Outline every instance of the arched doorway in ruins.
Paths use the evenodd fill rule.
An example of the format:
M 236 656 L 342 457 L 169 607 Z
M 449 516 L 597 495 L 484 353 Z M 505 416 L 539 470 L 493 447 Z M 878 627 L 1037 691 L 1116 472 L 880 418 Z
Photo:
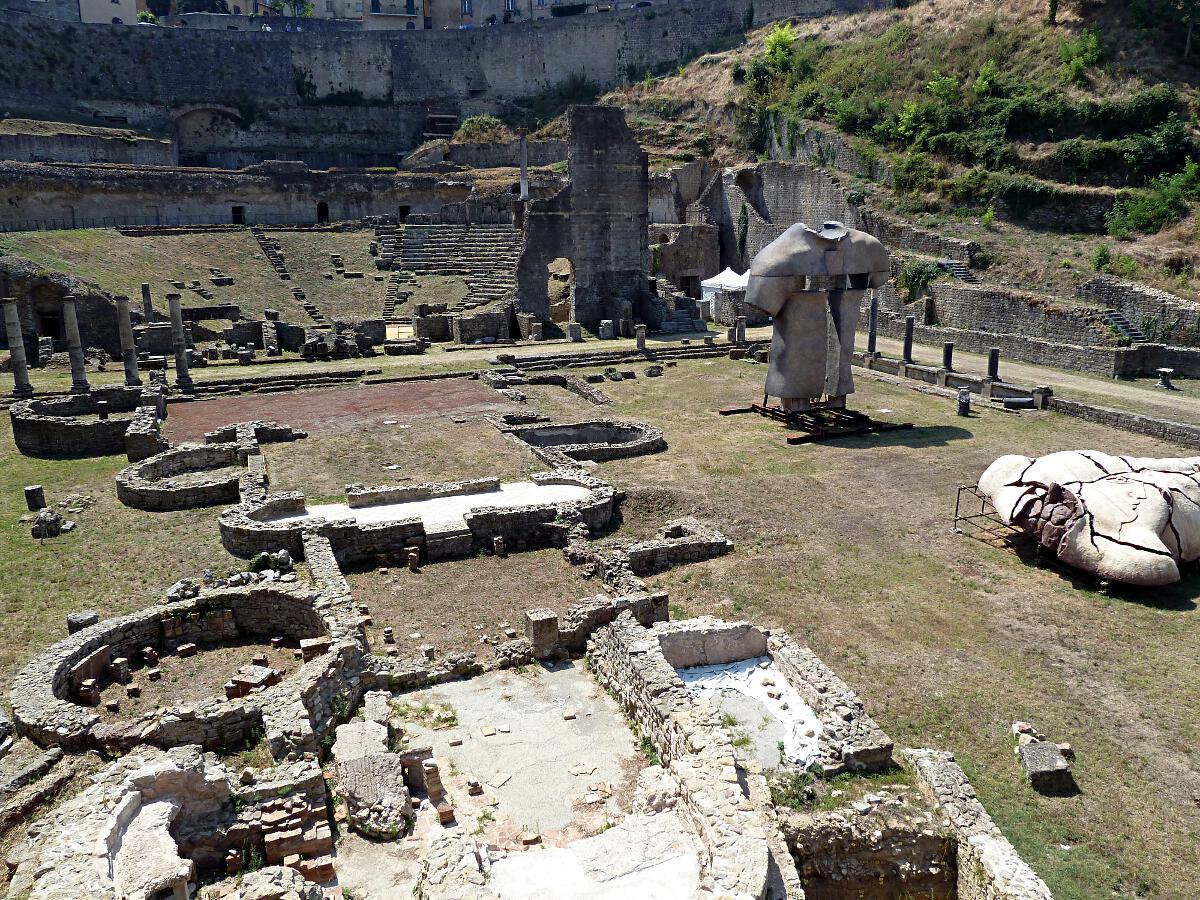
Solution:
M 317 224 L 325 224 L 329 222 L 329 207 L 327 201 L 320 201 L 317 205 L 316 214 Z

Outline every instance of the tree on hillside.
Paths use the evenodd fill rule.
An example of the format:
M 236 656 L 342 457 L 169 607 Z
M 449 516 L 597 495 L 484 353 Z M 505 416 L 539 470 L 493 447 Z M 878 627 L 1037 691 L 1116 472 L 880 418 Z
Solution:
M 230 11 L 225 0 L 178 0 L 177 9 L 179 14 L 192 13 L 209 13 L 228 14 Z
M 284 6 L 292 17 L 301 18 L 311 17 L 313 14 L 314 6 L 312 0 L 282 0 Z
M 1200 0 L 1170 0 L 1170 6 L 1175 15 L 1187 28 L 1184 52 L 1184 58 L 1190 57 L 1190 50 L 1195 26 L 1200 19 Z
M 146 6 L 151 13 L 160 18 L 170 14 L 171 10 L 171 0 L 146 0 Z

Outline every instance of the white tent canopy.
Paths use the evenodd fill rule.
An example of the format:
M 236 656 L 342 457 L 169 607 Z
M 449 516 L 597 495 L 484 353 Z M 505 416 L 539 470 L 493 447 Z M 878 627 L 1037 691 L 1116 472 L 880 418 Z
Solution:
M 730 268 L 726 268 L 725 270 L 701 283 L 702 290 L 706 293 L 714 293 L 719 290 L 740 289 L 745 289 L 748 282 L 749 272 L 739 275 Z

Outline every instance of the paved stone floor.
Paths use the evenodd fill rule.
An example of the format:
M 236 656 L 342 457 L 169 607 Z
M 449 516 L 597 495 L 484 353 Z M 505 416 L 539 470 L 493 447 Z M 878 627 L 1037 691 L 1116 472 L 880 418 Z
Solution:
M 464 775 L 479 778 L 498 801 L 498 809 L 520 827 L 531 831 L 564 830 L 581 820 L 621 816 L 621 798 L 628 795 L 632 781 L 644 762 L 616 703 L 599 688 L 579 662 L 569 662 L 551 669 L 538 666 L 488 673 L 481 677 L 402 695 L 409 703 L 446 702 L 457 712 L 458 726 L 432 731 L 416 723 L 407 726 L 410 746 L 432 745 L 435 758 L 445 760 Z M 589 789 L 592 785 L 611 785 L 611 795 L 598 794 Z

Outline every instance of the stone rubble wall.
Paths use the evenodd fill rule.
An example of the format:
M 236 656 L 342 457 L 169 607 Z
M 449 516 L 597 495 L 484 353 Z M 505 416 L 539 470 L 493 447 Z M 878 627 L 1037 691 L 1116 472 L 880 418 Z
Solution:
M 501 432 L 526 444 L 542 459 L 557 467 L 570 466 L 572 461 L 588 461 L 601 462 L 664 451 L 667 446 L 661 430 L 652 425 L 614 420 L 592 420 L 573 423 L 538 424 L 529 426 L 501 427 Z
M 95 746 L 131 747 L 143 742 L 166 747 L 195 743 L 211 749 L 238 743 L 262 726 L 271 709 L 311 690 L 312 672 L 291 676 L 272 688 L 238 700 L 215 698 L 159 712 L 149 724 L 143 721 L 106 724 L 89 708 L 72 701 L 71 669 L 105 647 L 107 657 L 140 658 L 144 646 L 167 652 L 185 642 L 213 644 L 239 636 L 308 638 L 327 633 L 354 636 L 354 629 L 339 623 L 346 618 L 355 620 L 348 597 L 339 605 L 308 589 L 274 585 L 269 587 L 224 588 L 187 600 L 157 606 L 102 622 L 67 637 L 32 660 L 16 677 L 10 695 L 18 733 L 43 746 L 58 745 L 73 751 Z
M 855 692 L 851 689 L 809 649 L 798 645 L 787 633 L 776 631 L 771 633 L 768 643 L 768 650 L 777 667 L 814 711 L 822 723 L 821 742 L 821 764 L 826 774 L 832 775 L 842 771 L 875 771 L 887 768 L 892 762 L 893 742 L 866 712 L 863 704 Z
M 705 849 L 704 874 L 715 891 L 741 897 L 761 898 L 766 896 L 768 863 L 767 834 L 769 827 L 763 813 L 752 806 L 739 784 L 734 750 L 729 733 L 721 726 L 719 710 L 697 699 L 688 691 L 664 657 L 655 634 L 636 623 L 631 614 L 623 614 L 613 623 L 596 630 L 588 644 L 588 665 L 601 685 L 611 691 L 639 731 L 648 737 L 663 763 L 680 784 L 681 792 L 677 808 L 697 834 Z
M 1051 893 L 1045 884 L 1022 859 L 990 818 L 952 754 L 930 749 L 906 749 L 901 753 L 913 767 L 922 792 L 943 811 L 958 842 L 958 900 L 1051 900 Z
M 119 472 L 115 478 L 117 496 L 121 503 L 132 508 L 153 511 L 190 509 L 238 502 L 240 474 L 235 472 L 212 476 L 201 481 L 191 478 L 182 483 L 175 481 L 175 477 L 209 470 L 233 467 L 239 464 L 238 444 L 184 444 L 137 463 Z
M 125 445 L 127 457 L 130 462 L 138 462 L 156 455 L 169 448 L 169 441 L 161 434 L 161 422 L 157 410 L 151 406 L 142 406 L 137 408 L 125 432 Z

